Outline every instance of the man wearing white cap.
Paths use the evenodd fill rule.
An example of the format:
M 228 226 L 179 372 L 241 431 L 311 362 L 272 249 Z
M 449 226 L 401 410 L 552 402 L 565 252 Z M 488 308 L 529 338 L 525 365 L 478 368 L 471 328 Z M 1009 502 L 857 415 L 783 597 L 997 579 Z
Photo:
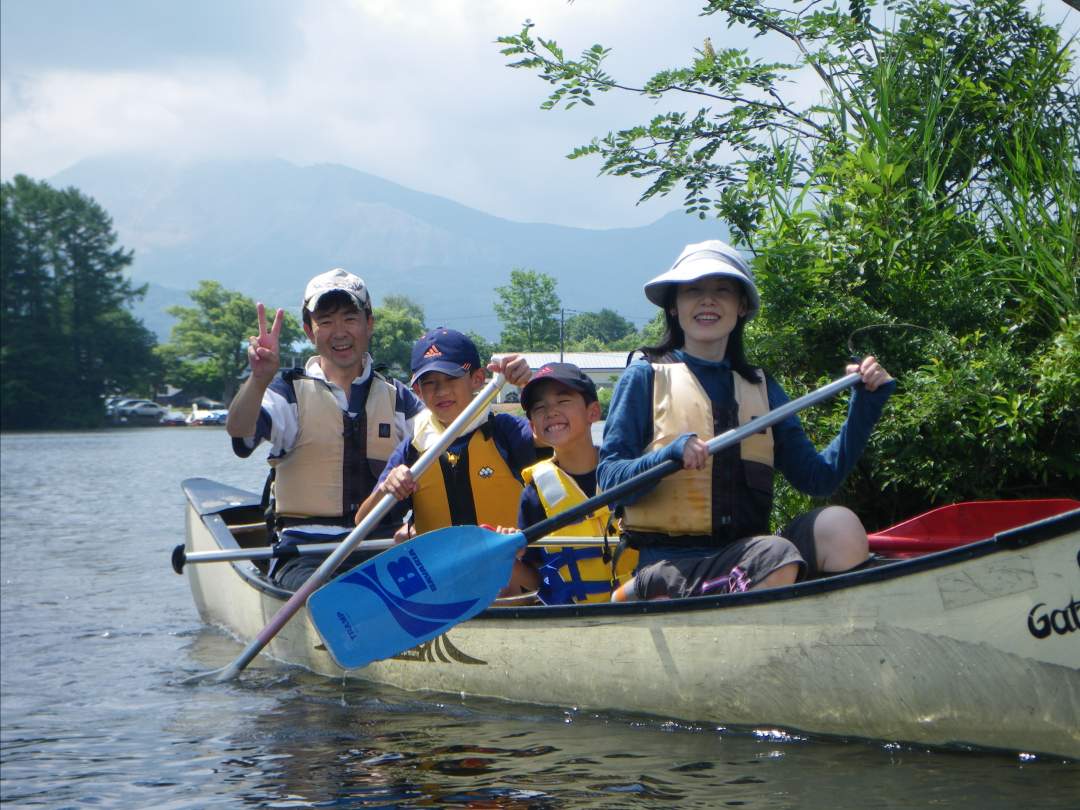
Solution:
M 269 330 L 264 305 L 257 304 L 259 334 L 249 339 L 248 356 L 251 372 L 231 404 L 226 425 L 236 454 L 247 458 L 264 439 L 272 444 L 268 460 L 273 470 L 273 518 L 281 549 L 305 542 L 326 542 L 345 535 L 352 526 L 354 512 L 372 490 L 394 448 L 412 433 L 412 420 L 423 408 L 422 402 L 400 381 L 388 379 L 374 371 L 368 349 L 374 324 L 370 296 L 362 279 L 339 268 L 316 276 L 307 284 L 302 304 L 303 328 L 318 353 L 301 369 L 289 369 L 279 374 L 279 341 L 283 312 L 279 309 Z M 323 558 L 305 554 L 274 565 L 271 577 L 285 588 L 296 589 L 317 567 Z M 392 514 L 372 535 L 391 536 L 402 516 Z
M 833 493 L 858 459 L 895 383 L 872 356 L 847 369 L 862 374 L 841 432 L 824 451 L 816 451 L 795 415 L 710 458 L 704 441 L 780 406 L 789 400 L 777 382 L 747 361 L 743 345 L 744 326 L 762 306 L 751 268 L 736 250 L 718 239 L 687 245 L 670 269 L 644 285 L 645 296 L 663 310 L 667 332 L 658 346 L 644 348 L 648 361 L 631 363 L 613 391 L 597 472 L 600 487 L 606 490 L 668 459 L 677 459 L 684 467 L 645 493 L 624 500 L 623 540 L 639 550 L 639 567 L 634 579 L 615 592 L 616 600 L 689 596 L 791 584 L 799 577 L 850 569 L 867 559 L 867 536 L 858 518 L 846 507 L 825 507 L 800 516 L 777 536 L 770 529 L 774 470 L 781 472 L 796 489 L 818 498 Z

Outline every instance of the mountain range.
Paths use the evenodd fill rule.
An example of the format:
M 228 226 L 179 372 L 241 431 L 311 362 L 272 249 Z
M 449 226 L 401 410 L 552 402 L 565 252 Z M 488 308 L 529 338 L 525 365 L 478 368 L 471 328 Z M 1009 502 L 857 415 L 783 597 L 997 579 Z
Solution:
M 172 304 L 190 304 L 187 294 L 202 279 L 211 279 L 270 305 L 287 307 L 298 313 L 303 286 L 312 275 L 340 266 L 365 278 L 377 306 L 387 294 L 404 294 L 424 307 L 428 325 L 446 325 L 496 338 L 500 327 L 493 313 L 494 288 L 506 284 L 513 268 L 531 269 L 554 276 L 563 307 L 586 312 L 608 307 L 641 325 L 654 311 L 641 292 L 642 283 L 668 267 L 685 243 L 727 236 L 722 224 L 673 212 L 646 226 L 601 230 L 511 221 L 347 167 L 330 164 L 299 166 L 281 160 L 213 161 L 178 166 L 134 157 L 84 160 L 48 180 L 57 187 L 73 186 L 97 200 L 112 217 L 121 245 L 134 250 L 133 281 L 148 284 L 147 296 L 132 309 L 162 339 L 167 339 L 172 320 L 164 310 Z

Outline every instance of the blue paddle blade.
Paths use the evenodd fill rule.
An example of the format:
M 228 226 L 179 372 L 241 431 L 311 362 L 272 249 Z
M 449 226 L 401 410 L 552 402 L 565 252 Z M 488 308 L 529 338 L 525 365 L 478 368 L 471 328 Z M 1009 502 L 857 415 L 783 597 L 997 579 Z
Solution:
M 516 555 L 527 542 L 522 534 L 505 535 L 475 526 L 454 526 L 427 533 L 379 554 L 329 582 L 309 596 L 307 606 L 312 621 L 334 660 L 344 669 L 360 668 L 376 660 L 392 657 L 436 637 L 487 608 L 509 580 Z

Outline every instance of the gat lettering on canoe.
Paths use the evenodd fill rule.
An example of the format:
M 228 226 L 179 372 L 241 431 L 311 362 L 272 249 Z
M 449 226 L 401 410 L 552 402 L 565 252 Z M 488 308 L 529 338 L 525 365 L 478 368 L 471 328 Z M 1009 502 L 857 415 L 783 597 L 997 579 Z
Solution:
M 1049 637 L 1053 634 L 1064 635 L 1080 630 L 1080 601 L 1070 596 L 1070 601 L 1064 608 L 1056 609 L 1048 609 L 1045 603 L 1037 603 L 1029 612 L 1027 622 L 1029 631 L 1036 639 L 1044 639 Z

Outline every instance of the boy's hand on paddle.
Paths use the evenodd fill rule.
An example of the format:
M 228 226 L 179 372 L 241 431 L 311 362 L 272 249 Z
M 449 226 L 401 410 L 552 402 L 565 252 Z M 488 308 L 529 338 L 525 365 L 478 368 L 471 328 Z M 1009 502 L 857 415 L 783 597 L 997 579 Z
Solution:
M 379 486 L 379 490 L 385 494 L 390 494 L 400 501 L 411 496 L 416 488 L 416 483 L 408 466 L 400 465 L 393 469 Z
M 862 383 L 867 391 L 872 392 L 893 379 L 889 374 L 876 360 L 873 356 L 867 356 L 858 364 L 849 364 L 846 368 L 846 373 L 859 372 L 862 378 Z
M 258 336 L 249 336 L 248 359 L 253 378 L 259 382 L 268 383 L 278 371 L 280 365 L 279 348 L 279 338 L 283 323 L 284 311 L 278 308 L 272 326 L 267 331 L 266 308 L 261 302 L 256 306 L 259 331 Z
M 393 539 L 396 544 L 402 543 L 412 539 L 416 536 L 415 526 L 408 524 L 404 524 L 393 534 Z
M 691 436 L 687 441 L 684 447 L 683 454 L 683 465 L 684 469 L 695 469 L 700 470 L 705 468 L 710 458 L 708 447 L 706 443 L 696 436 Z
M 508 384 L 520 387 L 524 386 L 530 379 L 532 375 L 526 359 L 518 354 L 494 355 L 487 368 L 493 372 L 502 372 Z

